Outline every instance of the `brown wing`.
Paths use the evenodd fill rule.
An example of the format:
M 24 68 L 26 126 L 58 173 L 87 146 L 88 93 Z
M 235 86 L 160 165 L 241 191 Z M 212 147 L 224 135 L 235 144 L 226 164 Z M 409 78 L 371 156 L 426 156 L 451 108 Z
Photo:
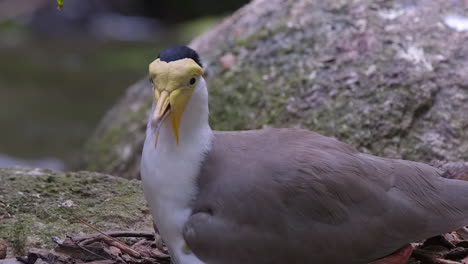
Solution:
M 455 191 L 459 194 L 468 192 L 468 184 L 458 187 L 439 177 L 437 170 L 423 164 L 398 160 L 384 159 L 360 153 L 344 143 L 305 130 L 289 129 L 269 129 L 256 131 L 216 133 L 213 148 L 203 164 L 199 180 L 199 194 L 193 205 L 194 211 L 184 230 L 184 237 L 195 254 L 208 263 L 331 263 L 366 263 L 390 253 L 407 243 L 446 231 L 461 224 L 456 219 L 466 218 L 459 206 L 451 206 L 448 200 L 451 196 L 444 195 L 439 189 Z M 468 195 L 464 194 L 465 206 L 468 210 Z

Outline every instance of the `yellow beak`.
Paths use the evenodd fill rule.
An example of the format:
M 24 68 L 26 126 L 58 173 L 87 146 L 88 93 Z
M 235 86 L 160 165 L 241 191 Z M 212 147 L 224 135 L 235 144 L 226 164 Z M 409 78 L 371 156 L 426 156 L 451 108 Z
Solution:
M 157 99 L 156 107 L 155 107 L 153 115 L 151 124 L 154 129 L 158 129 L 162 122 L 165 118 L 170 112 L 169 95 L 170 94 L 166 91 L 162 91 L 160 95 L 156 97 Z
M 182 115 L 189 100 L 192 94 L 193 90 L 191 89 L 173 89 L 170 93 L 166 90 L 162 91 L 159 95 L 159 97 L 156 93 L 155 97 L 157 100 L 153 115 L 151 124 L 153 128 L 157 132 L 155 143 L 155 147 L 157 146 L 157 142 L 159 133 L 159 129 L 162 124 L 168 116 L 170 116 L 173 130 L 177 145 L 179 142 L 179 131 Z
M 195 88 L 189 81 L 195 76 L 201 76 L 204 70 L 194 60 L 186 58 L 175 61 L 167 62 L 157 59 L 149 65 L 150 78 L 154 81 L 154 88 L 155 108 L 151 118 L 151 125 L 156 134 L 155 148 L 157 145 L 160 128 L 168 116 L 170 116 L 173 130 L 177 144 L 179 144 L 179 132 L 182 115 L 190 99 Z

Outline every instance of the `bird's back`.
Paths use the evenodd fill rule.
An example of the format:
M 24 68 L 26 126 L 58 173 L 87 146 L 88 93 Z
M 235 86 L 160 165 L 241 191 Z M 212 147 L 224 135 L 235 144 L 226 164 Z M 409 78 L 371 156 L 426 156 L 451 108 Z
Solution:
M 381 158 L 360 153 L 350 146 L 336 140 L 309 131 L 297 129 L 265 129 L 252 131 L 232 132 L 216 132 L 211 150 L 207 155 L 198 178 L 199 193 L 194 202 L 194 213 L 186 226 L 184 235 L 190 247 L 196 255 L 210 263 L 366 263 L 391 253 L 406 243 L 421 239 L 460 227 L 468 222 L 468 182 L 442 179 L 438 170 L 427 165 L 414 162 Z

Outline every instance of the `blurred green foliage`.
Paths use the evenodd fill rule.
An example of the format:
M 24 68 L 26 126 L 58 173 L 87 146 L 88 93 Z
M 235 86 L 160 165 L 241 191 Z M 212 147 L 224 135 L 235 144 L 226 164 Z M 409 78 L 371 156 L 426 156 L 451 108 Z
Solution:
M 57 5 L 60 10 L 62 8 L 64 4 L 64 0 L 57 0 Z

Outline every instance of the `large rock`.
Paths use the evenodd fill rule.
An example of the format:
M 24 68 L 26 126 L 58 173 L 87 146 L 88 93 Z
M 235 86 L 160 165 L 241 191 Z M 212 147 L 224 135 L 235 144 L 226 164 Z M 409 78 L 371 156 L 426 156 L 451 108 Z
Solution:
M 349 143 L 362 151 L 384 156 L 428 162 L 432 160 L 468 160 L 468 35 L 466 18 L 460 15 L 468 15 L 467 9 L 457 10 L 463 2 L 440 0 L 429 1 L 305 0 L 255 0 L 194 41 L 190 45 L 199 51 L 206 66 L 210 93 L 211 123 L 213 128 L 222 130 L 259 128 L 264 126 L 285 127 L 304 127 Z M 143 80 L 131 87 L 126 95 L 107 115 L 86 147 L 81 167 L 131 178 L 138 178 L 138 164 L 144 136 L 146 114 L 151 102 L 151 90 L 147 81 Z
M 0 241 L 6 241 L 8 248 L 8 257 L 22 255 L 29 247 L 48 248 L 53 247 L 52 237 L 59 237 L 64 238 L 66 234 L 89 233 L 96 232 L 79 221 L 83 220 L 104 231 L 115 230 L 152 230 L 151 218 L 141 191 L 139 182 L 101 174 L 88 172 L 73 172 L 65 173 L 48 170 L 17 168 L 0 168 Z

